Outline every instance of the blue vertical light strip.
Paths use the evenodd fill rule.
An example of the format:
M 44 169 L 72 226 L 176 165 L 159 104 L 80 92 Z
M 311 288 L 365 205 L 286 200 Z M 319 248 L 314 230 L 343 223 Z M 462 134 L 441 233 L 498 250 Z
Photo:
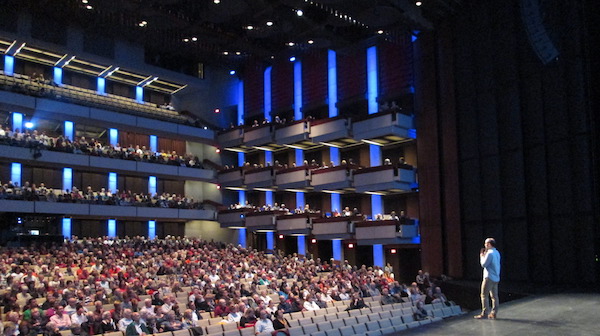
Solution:
M 156 135 L 150 135 L 149 138 L 150 150 L 153 152 L 158 152 L 158 139 Z
M 265 194 L 265 203 L 270 206 L 274 205 L 273 204 L 273 192 L 271 191 L 266 191 Z
M 303 119 L 302 110 L 302 65 L 301 61 L 295 61 L 294 64 L 294 120 L 299 120 Z
M 246 248 L 246 230 L 245 228 L 242 228 L 238 229 L 238 245 L 242 246 L 242 247 Z
M 269 122 L 271 122 L 272 96 L 271 77 L 272 67 L 267 67 L 264 72 L 264 118 Z
M 343 257 L 342 256 L 342 240 L 340 239 L 334 239 L 332 241 L 333 259 L 336 260 L 341 261 Z
M 66 239 L 70 239 L 72 235 L 72 219 L 70 218 L 62 218 L 62 236 Z
M 267 250 L 271 250 L 271 251 L 275 249 L 274 244 L 274 232 L 266 232 L 266 246 Z
M 335 117 L 338 115 L 337 102 L 337 71 L 336 56 L 336 52 L 332 50 L 328 50 L 328 107 L 329 117 Z
M 371 144 L 369 145 L 370 161 L 370 166 L 372 167 L 379 166 L 382 164 L 381 155 L 381 147 L 376 145 Z
M 297 166 L 301 166 L 303 165 L 304 157 L 304 153 L 302 149 L 295 149 L 295 161 Z
M 18 112 L 13 112 L 12 115 L 12 128 L 13 132 L 17 130 L 17 129 L 21 131 L 23 130 L 23 114 Z
M 239 190 L 238 193 L 238 201 L 240 205 L 244 205 L 246 202 L 246 192 L 243 190 Z
M 148 193 L 151 195 L 153 195 L 157 193 L 157 180 L 156 176 L 149 176 L 148 183 Z
M 108 190 L 112 193 L 114 193 L 117 189 L 117 173 L 111 172 L 109 172 L 108 181 Z
M 155 239 L 156 237 L 156 221 L 153 220 L 149 220 L 148 223 L 148 238 L 151 239 Z
M 64 129 L 63 136 L 71 140 L 74 140 L 74 123 L 71 121 L 64 121 Z
M 371 200 L 372 218 L 375 219 L 376 214 L 383 214 L 384 212 L 382 200 L 382 196 L 380 195 L 371 195 Z
M 14 74 L 14 60 L 15 62 L 14 56 L 9 55 L 5 55 L 4 58 L 4 72 L 6 75 L 13 76 Z
M 241 152 L 238 152 L 238 165 L 239 167 L 243 167 L 245 163 L 245 153 Z
M 335 147 L 331 147 L 329 148 L 330 152 L 330 161 L 332 161 L 336 166 L 340 164 L 340 157 L 339 152 L 340 154 L 339 148 Z
M 265 151 L 265 168 L 268 164 L 273 165 L 273 155 L 272 151 Z
M 331 195 L 331 208 L 332 212 L 336 212 L 334 211 L 340 212 L 342 209 L 341 204 L 340 195 L 341 194 L 333 193 Z
M 97 80 L 97 87 L 96 92 L 101 95 L 104 95 L 106 92 L 106 79 L 102 77 L 98 77 Z
M 115 219 L 109 219 L 107 222 L 107 227 L 108 237 L 113 238 L 117 236 L 116 233 L 116 224 L 117 224 Z
M 241 81 L 238 84 L 238 88 L 237 117 L 237 125 L 243 125 L 244 123 L 244 83 L 245 82 Z
M 139 103 L 143 103 L 144 101 L 144 88 L 140 86 L 136 86 L 135 92 L 136 96 L 136 101 Z
M 12 163 L 11 166 L 11 180 L 14 184 L 18 184 L 20 187 L 22 184 L 22 165 L 19 163 Z
M 73 182 L 73 175 L 72 168 L 63 168 L 63 187 L 62 189 L 63 191 L 72 190 Z
M 118 129 L 112 128 L 110 129 L 109 130 L 109 141 L 110 145 L 114 146 L 119 142 L 118 140 L 119 134 Z
M 385 263 L 385 259 L 383 245 L 381 244 L 374 244 L 373 247 L 373 262 L 374 266 L 378 266 L 382 268 L 383 268 Z
M 58 85 L 62 85 L 63 73 L 63 69 L 59 67 L 54 67 L 53 70 L 53 82 L 57 84 Z
M 298 254 L 301 255 L 306 255 L 306 237 L 304 236 L 298 236 L 297 239 Z
M 305 196 L 304 192 L 297 192 L 296 195 L 296 208 L 298 208 L 303 209 L 305 205 Z
M 378 105 L 377 101 L 378 91 L 378 85 L 377 52 L 376 46 L 372 46 L 367 49 L 367 88 L 368 110 L 368 114 L 373 114 L 378 112 Z

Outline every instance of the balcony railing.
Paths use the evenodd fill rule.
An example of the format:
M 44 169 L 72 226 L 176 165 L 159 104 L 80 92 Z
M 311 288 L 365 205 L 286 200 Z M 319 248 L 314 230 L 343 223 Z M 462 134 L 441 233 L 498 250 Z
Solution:
M 415 182 L 415 172 L 410 166 L 406 165 L 400 166 L 402 167 L 391 165 L 379 166 L 359 169 L 354 171 L 354 186 L 359 193 L 368 192 L 377 192 L 394 193 L 409 192 Z
M 318 169 L 312 170 L 311 175 L 311 184 L 315 190 L 321 191 L 334 190 L 343 190 L 352 188 L 353 184 L 353 171 L 359 167 L 355 165 L 340 165 L 340 166 Z
M 355 236 L 359 244 L 388 244 L 409 243 L 413 243 L 413 239 L 418 236 L 418 225 L 401 225 L 399 220 L 375 220 L 373 221 L 363 221 L 355 223 Z
M 312 234 L 318 239 L 351 239 L 354 233 L 354 223 L 358 221 L 362 221 L 362 217 L 356 216 L 350 216 L 346 217 L 334 217 L 313 219 Z

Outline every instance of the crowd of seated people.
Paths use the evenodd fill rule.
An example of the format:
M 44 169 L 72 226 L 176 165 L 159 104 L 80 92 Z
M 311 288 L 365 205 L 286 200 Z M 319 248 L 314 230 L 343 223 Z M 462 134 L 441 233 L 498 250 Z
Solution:
M 181 195 L 165 193 L 152 195 L 148 193 L 134 193 L 129 190 L 125 190 L 121 191 L 117 190 L 113 193 L 105 188 L 95 192 L 89 185 L 84 192 L 75 187 L 71 190 L 64 190 L 49 188 L 42 183 L 38 186 L 31 184 L 27 181 L 21 186 L 11 181 L 4 184 L 0 183 L 0 199 L 15 200 L 56 202 L 127 206 L 159 207 L 164 208 L 195 209 L 203 209 L 204 204 L 193 199 Z
M 152 163 L 164 164 L 194 168 L 204 168 L 198 157 L 190 154 L 184 156 L 180 155 L 175 151 L 168 153 L 163 150 L 159 152 L 153 152 L 144 146 L 134 145 L 131 144 L 127 147 L 122 147 L 118 142 L 115 146 L 103 143 L 96 139 L 87 139 L 84 137 L 77 137 L 73 141 L 61 135 L 57 137 L 48 136 L 45 132 L 39 132 L 36 130 L 22 132 L 18 129 L 13 132 L 7 127 L 3 130 L 0 126 L 0 144 L 30 148 L 35 151 L 43 150 L 47 150 L 112 158 L 147 162 Z
M 271 162 L 266 162 L 266 165 L 260 164 L 252 164 L 249 162 L 244 163 L 243 167 L 248 168 L 252 168 L 257 169 L 272 166 L 276 168 L 283 169 L 293 168 L 298 167 L 294 161 L 289 167 L 287 163 L 282 164 L 276 159 L 272 165 Z M 314 159 L 309 162 L 308 160 L 304 160 L 302 165 L 299 167 L 305 167 L 312 170 L 325 169 L 325 168 L 336 167 L 335 163 L 332 161 L 328 164 L 324 161 L 321 165 Z M 348 161 L 342 160 L 339 166 L 356 165 L 351 157 Z M 224 165 L 222 170 L 225 170 L 239 168 L 234 165 Z
M 285 256 L 280 253 L 270 256 L 256 250 L 189 238 L 168 236 L 164 239 L 147 239 L 143 237 L 112 239 L 105 237 L 82 239 L 75 237 L 61 245 L 32 246 L 28 248 L 0 247 L 0 304 L 5 317 L 2 325 L 6 335 L 54 335 L 68 329 L 77 335 L 91 335 L 121 330 L 127 336 L 151 333 L 197 328 L 206 316 L 206 312 L 226 324 L 231 323 L 240 328 L 255 327 L 259 332 L 276 328 L 285 329 L 289 326 L 283 314 L 331 307 L 334 301 L 345 301 L 348 310 L 367 306 L 361 298 L 374 297 L 388 300 L 382 293 L 390 294 L 396 301 L 410 298 L 408 287 L 395 280 L 391 266 L 381 267 L 352 266 L 347 262 L 333 264 L 295 255 Z

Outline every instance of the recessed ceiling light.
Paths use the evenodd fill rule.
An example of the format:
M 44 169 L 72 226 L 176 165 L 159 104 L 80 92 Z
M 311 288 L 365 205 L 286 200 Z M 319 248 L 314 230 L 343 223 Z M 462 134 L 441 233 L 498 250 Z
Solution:
M 88 5 L 87 4 L 86 9 L 90 10 L 94 8 L 90 5 Z
M 192 39 L 190 40 L 194 41 L 194 42 L 198 40 L 197 37 L 192 37 Z
M 378 34 L 382 34 L 385 32 L 382 30 L 377 31 Z
M 420 1 L 418 1 L 414 4 L 417 6 L 421 6 L 422 4 L 422 2 Z
M 184 38 L 183 41 L 184 42 L 189 42 L 189 39 L 188 38 Z
M 227 55 L 230 53 L 228 51 L 224 51 L 223 54 L 223 55 Z
M 293 56 L 289 58 L 289 61 L 292 62 L 296 61 L 296 57 Z
M 230 75 L 235 75 L 236 73 L 236 71 L 235 70 L 231 70 L 230 73 Z M 219 113 L 216 111 L 215 109 L 215 113 Z
M 220 0 L 214 0 L 214 2 L 213 0 L 214 4 L 219 4 L 220 2 Z
M 249 25 L 245 28 L 249 30 L 251 30 L 255 28 L 251 25 Z
M 303 16 L 303 11 L 300 9 L 299 8 L 296 12 L 297 16 Z
M 84 4 L 87 4 L 88 2 L 88 0 L 82 0 L 83 5 Z
M 236 55 L 241 55 L 241 53 L 242 52 L 238 51 L 237 50 Z
M 293 42 L 288 42 L 287 45 L 291 47 L 295 45 L 295 43 Z
M 273 26 L 274 23 L 271 21 L 267 21 L 266 24 L 268 26 Z
M 312 40 L 308 40 L 308 44 L 312 44 L 315 42 Z

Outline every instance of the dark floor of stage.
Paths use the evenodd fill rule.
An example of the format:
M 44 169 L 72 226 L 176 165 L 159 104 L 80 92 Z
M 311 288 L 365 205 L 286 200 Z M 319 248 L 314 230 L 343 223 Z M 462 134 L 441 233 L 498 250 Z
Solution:
M 394 335 L 438 335 L 442 336 L 455 335 L 490 335 L 499 336 L 542 335 L 566 335 L 570 336 L 583 335 L 600 335 L 600 294 L 566 293 L 560 294 L 536 295 L 502 304 L 501 303 L 497 320 L 477 320 L 472 317 L 480 312 L 470 312 L 464 315 L 447 319 L 443 321 L 400 332 Z

